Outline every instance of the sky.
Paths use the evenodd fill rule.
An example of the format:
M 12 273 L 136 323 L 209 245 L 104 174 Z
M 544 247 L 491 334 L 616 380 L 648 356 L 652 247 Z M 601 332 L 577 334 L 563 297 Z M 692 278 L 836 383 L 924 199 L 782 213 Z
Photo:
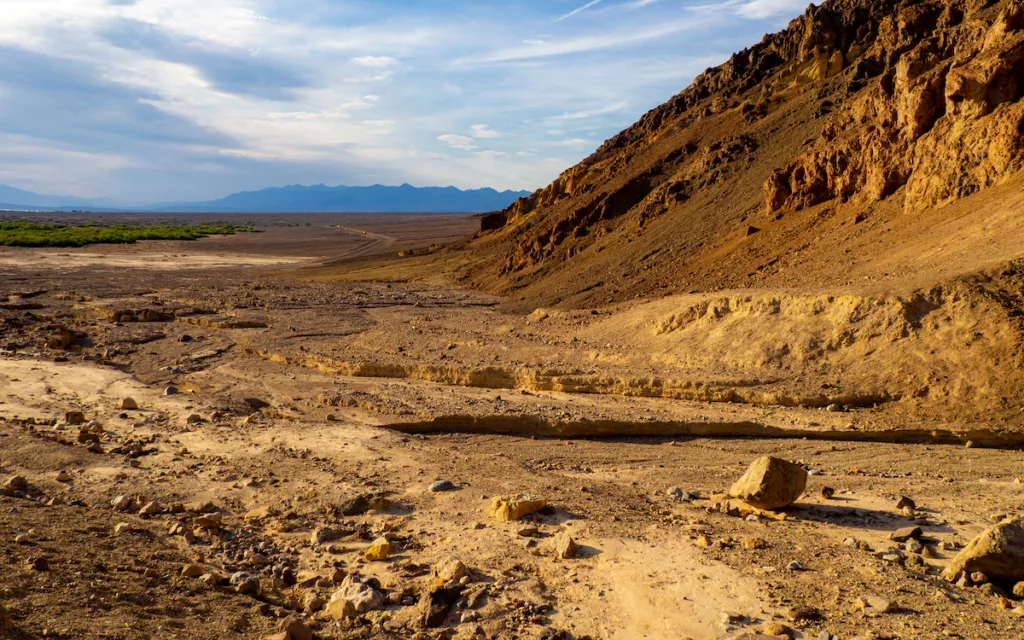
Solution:
M 0 0 L 0 182 L 39 193 L 114 198 L 130 204 L 213 199 L 238 191 L 290 184 L 402 184 L 533 190 L 542 187 L 631 123 L 687 86 L 697 74 L 784 26 L 806 8 L 807 0 L 327 0 Z

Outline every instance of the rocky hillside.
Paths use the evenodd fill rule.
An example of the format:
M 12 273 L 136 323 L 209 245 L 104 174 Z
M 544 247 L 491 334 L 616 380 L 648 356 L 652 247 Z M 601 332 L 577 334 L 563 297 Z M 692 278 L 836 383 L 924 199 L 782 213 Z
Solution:
M 834 285 L 921 275 L 923 269 L 883 263 L 886 255 L 927 240 L 943 225 L 959 224 L 966 240 L 928 264 L 938 272 L 956 264 L 962 273 L 977 268 L 976 257 L 997 258 L 989 247 L 993 230 L 984 217 L 1018 190 L 1024 159 L 1024 0 L 830 0 L 793 21 L 788 27 L 699 76 L 692 85 L 612 139 L 549 186 L 484 219 L 481 232 L 463 247 L 472 258 L 461 273 L 466 284 L 538 303 L 572 305 L 752 286 Z M 1019 224 L 1018 217 L 1002 214 L 1006 232 Z M 1007 259 L 1020 255 L 1007 246 Z M 915 257 L 929 253 L 923 244 Z

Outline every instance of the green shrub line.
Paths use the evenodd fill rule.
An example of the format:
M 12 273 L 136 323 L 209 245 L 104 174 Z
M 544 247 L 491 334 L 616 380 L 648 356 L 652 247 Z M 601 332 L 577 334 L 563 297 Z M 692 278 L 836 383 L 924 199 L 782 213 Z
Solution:
M 21 247 L 81 247 L 93 244 L 131 244 L 141 240 L 195 240 L 215 235 L 231 235 L 242 232 L 259 232 L 251 226 L 238 226 L 230 224 L 172 225 L 139 226 L 120 224 L 109 226 L 71 226 L 48 223 L 16 222 L 0 222 L 0 246 Z

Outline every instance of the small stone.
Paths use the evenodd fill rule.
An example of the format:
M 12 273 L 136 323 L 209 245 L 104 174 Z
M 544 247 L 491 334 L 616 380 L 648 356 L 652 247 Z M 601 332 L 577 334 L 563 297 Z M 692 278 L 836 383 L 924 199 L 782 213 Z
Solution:
M 205 574 L 203 568 L 198 565 L 191 564 L 183 567 L 181 573 L 182 576 L 188 578 L 196 578 Z
M 490 507 L 490 514 L 496 519 L 508 522 L 518 520 L 525 516 L 548 507 L 547 501 L 539 497 L 527 495 L 521 495 L 512 497 L 494 497 Z
M 382 537 L 374 541 L 364 553 L 364 559 L 368 561 L 383 561 L 388 559 L 392 552 L 392 545 L 386 538 Z
M 871 595 L 859 596 L 854 603 L 854 610 L 859 611 L 864 611 L 868 613 L 881 614 L 890 613 L 896 609 L 895 603 L 889 600 L 879 597 Z
M 279 627 L 281 633 L 285 636 L 285 640 L 313 640 L 313 635 L 312 630 L 298 617 L 293 616 L 287 618 L 282 621 Z
M 87 450 L 91 453 L 100 454 L 104 454 L 105 452 L 101 445 L 97 442 L 93 441 L 87 446 Z
M 790 621 L 795 622 L 813 621 L 822 619 L 822 613 L 813 607 L 805 606 L 797 606 L 790 609 L 787 616 Z
M 128 465 L 133 468 L 139 468 L 141 467 L 141 463 L 138 459 L 130 458 L 127 461 Z
M 121 522 L 114 526 L 114 535 L 119 536 L 125 533 L 131 532 L 133 530 L 130 524 Z
M 168 386 L 164 389 L 163 394 L 165 396 L 170 396 L 177 395 L 179 391 L 177 387 L 173 386 Z
M 924 545 L 917 540 L 913 539 L 906 541 L 904 548 L 909 553 L 921 554 L 924 549 Z
M 684 491 L 681 487 L 672 487 L 666 490 L 666 496 L 671 500 L 678 502 L 689 502 L 693 500 L 693 496 L 691 492 Z
M 1012 592 L 1015 597 L 1019 599 L 1024 599 L 1024 582 L 1017 582 L 1013 588 Z
M 779 622 L 768 622 L 763 625 L 762 630 L 763 633 L 769 636 L 780 637 L 787 637 L 792 638 L 795 632 L 791 627 Z
M 962 574 L 981 572 L 989 579 L 1001 583 L 1012 584 L 1024 580 L 1024 521 L 1016 519 L 1005 521 L 986 530 L 970 542 L 953 560 L 943 573 L 947 580 L 954 580 Z
M 896 507 L 897 510 L 902 510 L 908 508 L 912 511 L 916 509 L 916 504 L 914 500 L 906 496 L 901 496 L 897 502 Z
M 242 572 L 237 572 L 230 577 L 230 584 L 235 587 L 236 591 L 240 594 L 245 595 L 259 595 L 261 588 L 258 576 L 250 573 Z
M 118 407 L 122 410 L 137 410 L 139 406 L 136 400 L 130 397 L 126 397 L 121 399 Z
M 534 526 L 525 526 L 517 529 L 516 532 L 517 536 L 524 537 L 537 537 L 541 534 L 538 528 Z
M 990 582 L 989 578 L 984 573 L 979 571 L 980 572 L 974 572 L 970 574 L 970 581 L 976 585 L 982 585 L 986 584 Z
M 31 537 L 27 534 L 20 534 L 15 537 L 15 543 L 18 544 L 26 545 L 31 543 Z
M 880 559 L 891 564 L 900 564 L 904 561 L 904 557 L 898 553 L 886 553 L 882 554 Z
M 320 611 L 325 607 L 327 603 L 325 599 L 315 593 L 311 593 L 305 598 L 304 608 L 307 613 L 315 613 Z
M 910 539 L 919 540 L 923 534 L 922 529 L 918 526 L 914 526 L 912 527 L 905 527 L 891 533 L 889 537 L 892 541 L 903 543 Z
M 68 482 L 72 480 L 72 477 L 67 472 L 62 470 L 57 473 L 56 478 L 57 482 Z
M 44 572 L 48 571 L 50 567 L 48 559 L 44 557 L 39 557 L 29 561 L 28 565 L 31 570 L 39 572 Z
M 162 508 L 157 502 L 153 501 L 147 504 L 140 510 L 139 515 L 146 517 L 156 515 L 162 512 Z
M 83 412 L 79 411 L 70 411 L 66 412 L 64 420 L 68 425 L 75 426 L 84 424 L 86 420 Z
M 439 480 L 429 485 L 429 492 L 450 492 L 456 490 L 455 484 L 449 480 Z
M 746 550 L 757 550 L 765 548 L 767 545 L 766 541 L 757 537 L 749 537 L 742 539 L 741 544 L 742 548 Z
M 831 500 L 835 494 L 835 489 L 831 487 L 822 487 L 821 493 L 822 497 L 827 500 Z
M 578 557 L 578 548 L 575 542 L 567 532 L 562 532 L 555 536 L 553 543 L 553 547 L 556 558 L 563 559 L 572 559 Z
M 212 516 L 203 516 L 195 518 L 193 522 L 198 528 L 209 530 L 218 530 L 220 527 L 220 519 Z
M 455 558 L 449 558 L 434 567 L 433 572 L 435 579 L 435 584 L 442 586 L 447 583 L 458 582 L 470 576 L 471 572 L 469 568 L 459 560 Z
M 806 571 L 806 567 L 798 561 L 791 561 L 787 566 L 787 570 L 795 572 Z

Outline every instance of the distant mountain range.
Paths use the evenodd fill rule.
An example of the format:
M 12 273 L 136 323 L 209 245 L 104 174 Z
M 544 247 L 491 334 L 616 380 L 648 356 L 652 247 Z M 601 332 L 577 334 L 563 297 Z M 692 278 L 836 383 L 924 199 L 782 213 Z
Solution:
M 429 212 L 473 213 L 494 211 L 506 208 L 519 198 L 531 195 L 526 191 L 499 191 L 489 188 L 462 190 L 452 187 L 416 187 L 406 184 L 397 187 L 378 185 L 364 187 L 328 186 L 320 184 L 311 186 L 295 185 L 232 194 L 222 199 L 202 202 L 172 202 L 135 207 L 107 199 L 86 199 L 69 196 L 55 196 L 41 195 L 0 184 L 0 209 L 53 211 L 58 210 L 74 210 L 96 212 L 132 211 L 238 213 L 358 212 L 362 213 Z

